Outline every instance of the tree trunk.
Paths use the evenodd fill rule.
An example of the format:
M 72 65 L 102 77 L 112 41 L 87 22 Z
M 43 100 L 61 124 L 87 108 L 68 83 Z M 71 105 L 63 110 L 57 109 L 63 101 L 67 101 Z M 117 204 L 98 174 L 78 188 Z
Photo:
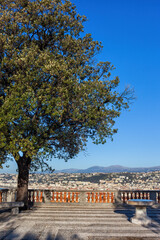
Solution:
M 16 201 L 20 201 L 24 202 L 24 208 L 27 209 L 28 209 L 28 186 L 29 176 L 29 172 L 31 160 L 29 157 L 25 157 L 25 155 L 24 154 L 22 158 L 21 156 L 17 162 L 18 168 L 18 178 L 17 193 L 17 197 Z

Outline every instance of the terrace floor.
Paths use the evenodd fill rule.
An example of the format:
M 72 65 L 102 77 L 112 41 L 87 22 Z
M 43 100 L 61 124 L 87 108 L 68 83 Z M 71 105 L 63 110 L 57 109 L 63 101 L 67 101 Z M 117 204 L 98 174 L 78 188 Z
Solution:
M 98 204 L 90 205 L 68 204 L 62 204 L 64 203 L 57 204 L 46 204 L 35 206 L 30 210 L 22 211 L 18 216 L 11 216 L 11 213 L 7 211 L 0 212 L 0 240 L 54 240 L 119 240 L 160 240 L 160 208 L 154 207 L 148 209 L 148 214 L 152 219 L 152 224 L 148 227 L 139 226 L 130 222 L 130 218 L 134 215 L 135 209 L 129 206 L 119 206 Z

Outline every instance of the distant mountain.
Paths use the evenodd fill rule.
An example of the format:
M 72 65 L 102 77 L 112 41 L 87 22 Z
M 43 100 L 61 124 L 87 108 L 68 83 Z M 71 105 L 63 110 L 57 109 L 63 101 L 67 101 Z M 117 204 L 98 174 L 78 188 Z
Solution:
M 55 170 L 54 173 L 94 173 L 98 172 L 103 173 L 122 172 L 145 172 L 156 171 L 160 171 L 160 166 L 153 167 L 133 168 L 126 167 L 118 165 L 110 165 L 112 166 L 105 167 L 95 166 L 85 169 L 67 169 L 59 170 Z

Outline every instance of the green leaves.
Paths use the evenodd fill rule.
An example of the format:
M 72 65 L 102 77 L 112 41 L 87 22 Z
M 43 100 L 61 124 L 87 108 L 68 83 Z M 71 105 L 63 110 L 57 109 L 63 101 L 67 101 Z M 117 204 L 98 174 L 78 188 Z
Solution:
M 116 91 L 119 81 L 118 77 L 111 79 L 111 72 L 114 68 L 110 62 L 100 62 L 96 64 L 93 57 L 102 49 L 101 43 L 93 40 L 91 34 L 83 35 L 83 22 L 86 21 L 86 17 L 78 15 L 75 7 L 70 1 L 52 0 L 47 0 L 35 1 L 27 0 L 23 1 L 19 0 L 16 1 L 6 0 L 0 2 L 0 158 L 1 164 L 4 163 L 4 157 L 7 161 L 7 156 L 12 155 L 17 162 L 20 157 L 20 152 L 32 159 L 32 166 L 40 166 L 44 165 L 44 158 L 48 156 L 64 158 L 66 160 L 73 157 L 83 150 L 90 136 L 95 144 L 104 143 L 107 138 L 112 138 L 113 134 L 118 131 L 114 128 L 115 118 L 119 117 L 123 108 L 128 108 L 128 101 L 129 91 L 127 90 L 120 94 Z

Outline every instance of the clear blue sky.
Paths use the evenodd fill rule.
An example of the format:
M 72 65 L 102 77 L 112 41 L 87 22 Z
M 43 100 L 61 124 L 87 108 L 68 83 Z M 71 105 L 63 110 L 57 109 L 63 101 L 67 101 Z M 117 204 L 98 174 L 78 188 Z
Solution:
M 131 111 L 125 111 L 117 121 L 116 125 L 120 131 L 114 136 L 114 142 L 109 141 L 104 145 L 100 145 L 96 146 L 89 141 L 86 154 L 80 153 L 78 157 L 65 163 L 64 160 L 53 159 L 52 165 L 55 169 L 74 168 L 87 168 L 96 165 L 102 166 L 117 165 L 132 167 L 156 166 L 160 165 L 160 74 L 160 0 L 71 0 L 77 7 L 77 11 L 82 15 L 86 15 L 88 20 L 85 24 L 85 33 L 91 33 L 94 39 L 102 42 L 104 48 L 98 59 L 104 61 L 111 61 L 116 68 L 112 75 L 118 75 L 120 79 L 120 85 L 121 89 L 129 84 L 135 89 L 135 94 L 137 98 L 135 102 L 131 107 Z M 9 172 L 13 172 L 16 165 L 12 164 Z M 0 173 L 4 171 L 0 169 Z

